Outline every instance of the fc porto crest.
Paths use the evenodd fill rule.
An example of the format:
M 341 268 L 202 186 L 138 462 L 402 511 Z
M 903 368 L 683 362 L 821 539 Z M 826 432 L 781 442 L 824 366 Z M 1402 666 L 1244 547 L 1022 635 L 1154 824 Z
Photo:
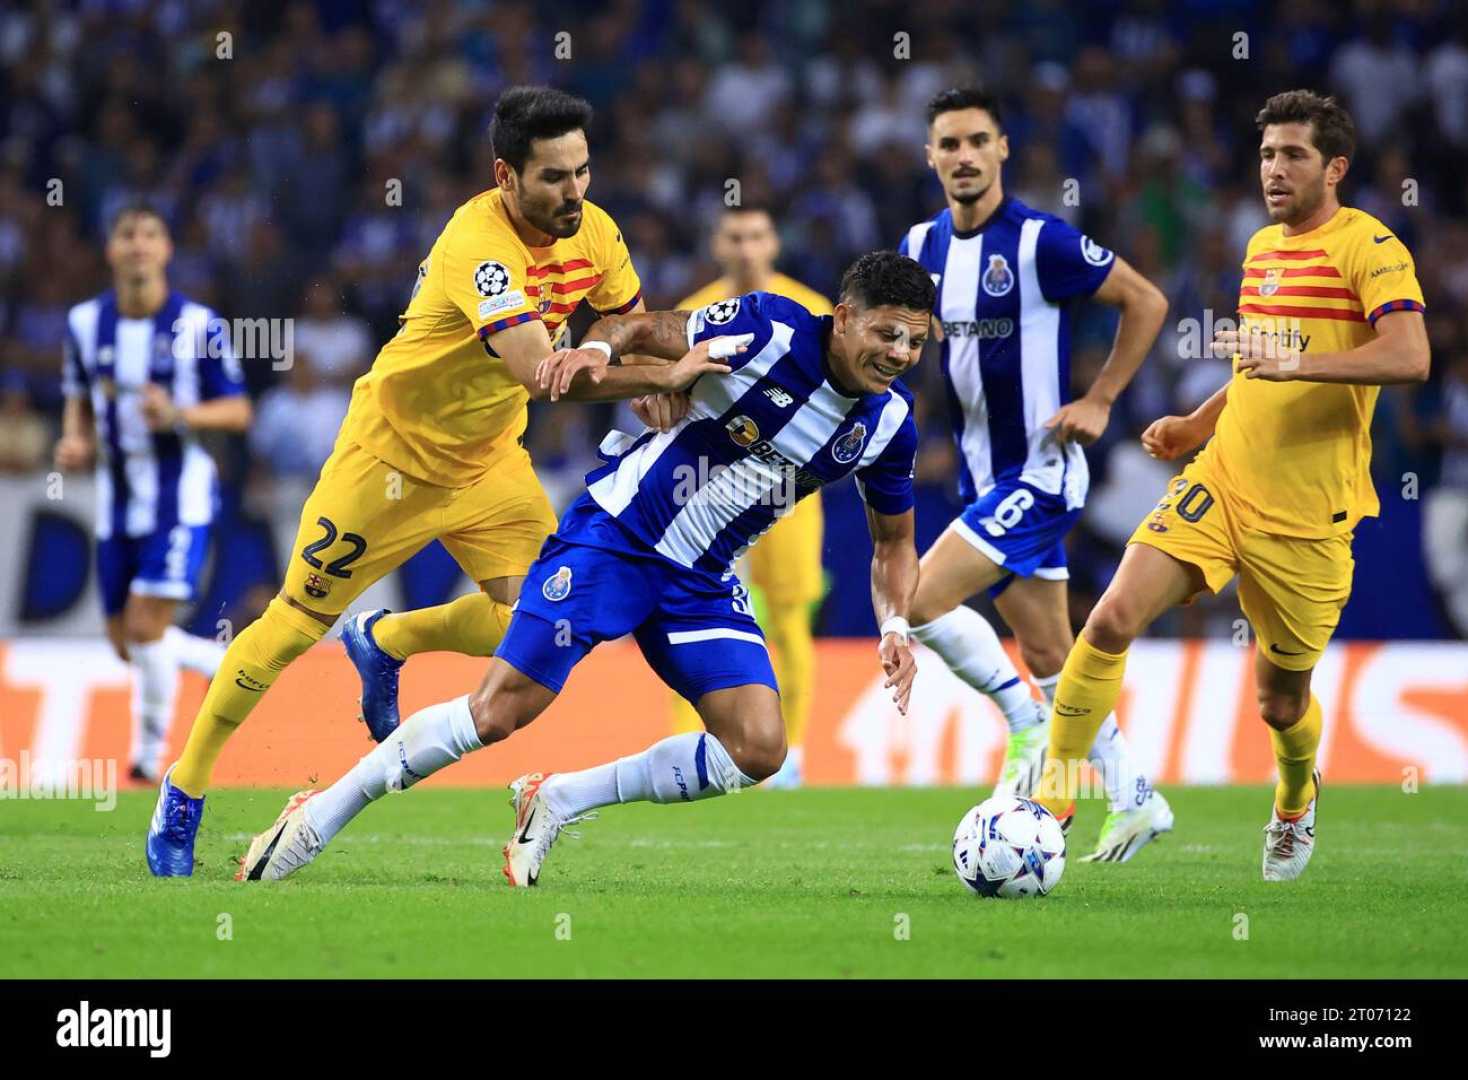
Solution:
M 572 578 L 571 568 L 565 565 L 561 565 L 553 576 L 547 578 L 542 587 L 542 594 L 548 600 L 553 602 L 562 600 L 571 592 Z
M 1259 296 L 1273 296 L 1279 289 L 1283 272 L 1282 268 L 1276 267 L 1266 269 L 1264 278 L 1259 287 Z
M 831 452 L 837 463 L 848 464 L 860 455 L 867 436 L 867 430 L 863 422 L 858 421 L 849 432 L 839 438 L 832 445 Z
M 754 444 L 760 438 L 760 432 L 756 423 L 747 416 L 741 415 L 732 419 L 726 424 L 726 428 L 732 440 L 740 447 L 748 447 Z
M 991 254 L 988 259 L 988 265 L 981 279 L 984 292 L 993 297 L 1001 297 L 1010 292 L 1014 284 L 1014 275 L 1003 254 Z

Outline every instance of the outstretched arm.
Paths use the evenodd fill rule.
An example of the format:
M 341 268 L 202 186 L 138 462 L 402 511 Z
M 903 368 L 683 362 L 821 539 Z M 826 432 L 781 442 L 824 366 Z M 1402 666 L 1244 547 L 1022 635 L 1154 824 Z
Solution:
M 682 357 L 688 350 L 688 323 L 691 313 L 687 311 L 667 311 L 604 316 L 590 327 L 583 341 L 583 348 L 588 341 L 601 341 L 610 347 L 614 358 L 631 353 L 654 357 L 667 361 L 673 361 Z
M 895 515 L 881 514 L 867 507 L 867 516 L 874 549 L 871 574 L 873 610 L 882 632 L 879 649 L 882 666 L 888 677 L 883 687 L 891 687 L 899 712 L 906 714 L 916 670 L 908 639 L 909 627 L 907 618 L 918 581 L 919 562 L 915 546 L 914 514 L 911 510 Z

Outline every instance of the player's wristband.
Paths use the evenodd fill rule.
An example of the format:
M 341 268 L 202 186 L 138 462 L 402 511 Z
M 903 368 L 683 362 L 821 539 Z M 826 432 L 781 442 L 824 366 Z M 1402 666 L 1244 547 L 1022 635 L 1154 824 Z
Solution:
M 907 619 L 900 616 L 891 616 L 881 625 L 880 634 L 883 638 L 890 633 L 895 633 L 901 636 L 905 641 L 911 638 L 911 628 Z
M 613 362 L 613 350 L 609 343 L 598 340 L 583 340 L 580 347 L 584 349 L 595 349 L 603 352 L 605 355 L 609 364 Z

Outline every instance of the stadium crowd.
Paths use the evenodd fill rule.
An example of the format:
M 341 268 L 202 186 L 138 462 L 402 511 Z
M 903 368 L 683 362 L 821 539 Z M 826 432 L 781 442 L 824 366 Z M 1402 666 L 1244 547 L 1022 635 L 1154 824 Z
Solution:
M 1381 218 L 1412 248 L 1426 298 L 1435 369 L 1427 385 L 1386 389 L 1377 412 L 1375 464 L 1384 501 L 1417 476 L 1426 564 L 1457 634 L 1468 636 L 1468 29 L 1451 0 L 1337 4 L 1321 0 L 1061 3 L 1057 0 L 816 0 L 718 5 L 681 0 L 562 3 L 330 0 L 246 4 L 221 0 L 40 0 L 6 6 L 0 22 L 0 471 L 44 469 L 61 408 L 60 347 L 66 307 L 108 286 L 101 244 L 112 211 L 141 200 L 165 212 L 175 239 L 172 285 L 232 318 L 293 318 L 295 364 L 281 371 L 266 358 L 245 364 L 259 419 L 247 442 L 226 448 L 226 480 L 264 506 L 307 487 L 328 452 L 352 383 L 395 329 L 417 266 L 455 206 L 492 182 L 486 120 L 500 89 L 545 81 L 587 97 L 596 108 L 591 194 L 624 228 L 650 309 L 666 307 L 716 275 L 702 240 L 729 194 L 778 208 L 786 271 L 829 295 L 850 258 L 896 239 L 943 204 L 923 156 L 923 104 L 942 87 L 976 82 L 1001 94 L 1011 147 L 1005 185 L 1018 198 L 1064 217 L 1118 252 L 1163 289 L 1173 305 L 1162 337 L 1092 453 L 1093 493 L 1072 561 L 1081 604 L 1106 581 L 1122 543 L 1172 471 L 1143 454 L 1135 437 L 1153 417 L 1192 408 L 1228 378 L 1228 365 L 1203 353 L 1215 320 L 1234 315 L 1244 243 L 1265 220 L 1258 190 L 1253 116 L 1266 94 L 1295 85 L 1328 89 L 1354 111 L 1360 143 L 1342 199 Z M 528 444 L 553 496 L 573 493 L 611 416 L 608 407 L 534 405 Z M 926 483 L 949 485 L 953 472 L 935 363 L 917 378 L 927 446 L 919 470 Z M 1114 318 L 1097 306 L 1077 312 L 1073 377 L 1083 388 L 1107 355 Z

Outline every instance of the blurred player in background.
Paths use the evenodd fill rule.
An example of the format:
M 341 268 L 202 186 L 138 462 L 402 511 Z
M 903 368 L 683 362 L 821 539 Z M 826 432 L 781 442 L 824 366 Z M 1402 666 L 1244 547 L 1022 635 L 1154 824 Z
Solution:
M 1255 676 L 1260 714 L 1269 729 L 1279 773 L 1261 858 L 1264 881 L 1291 880 L 1300 876 L 1313 854 L 1319 777 L 1314 765 L 1324 717 L 1309 682 L 1351 592 L 1353 530 L 1360 519 L 1380 511 L 1370 474 L 1372 418 L 1380 386 L 1425 381 L 1431 363 L 1422 296 L 1409 250 L 1377 218 L 1339 203 L 1338 188 L 1355 153 L 1354 122 L 1334 100 L 1301 89 L 1272 96 L 1258 114 L 1260 184 L 1271 223 L 1254 234 L 1244 254 L 1238 329 L 1217 332 L 1214 353 L 1236 361 L 1233 379 L 1188 417 L 1163 417 L 1142 434 L 1144 448 L 1168 461 L 1209 443 L 1170 484 L 1153 513 L 1134 531 L 1120 567 L 1068 656 L 1058 690 L 1042 799 L 1063 821 L 1075 811 L 1074 765 L 1119 697 L 1129 645 L 1162 613 L 1207 589 L 1217 594 L 1237 573 L 1240 605 L 1255 634 Z
M 245 431 L 253 416 L 237 358 L 231 352 L 226 325 L 211 310 L 170 289 L 165 272 L 173 252 L 168 228 L 156 210 L 130 205 L 115 215 L 105 253 L 113 274 L 113 288 L 68 310 L 64 346 L 64 431 L 53 456 L 59 470 L 79 470 L 96 462 L 98 571 L 108 637 L 133 674 L 130 778 L 156 783 L 166 746 L 181 666 L 213 677 L 225 651 L 216 641 L 190 635 L 173 625 L 179 604 L 192 600 L 205 559 L 217 498 L 216 464 L 198 440 L 199 431 Z
M 325 792 L 297 792 L 272 827 L 254 838 L 240 867 L 242 880 L 277 880 L 312 862 L 346 823 L 387 792 L 404 790 L 469 753 L 508 737 L 551 707 L 574 667 L 598 644 L 632 633 L 649 664 L 670 687 L 696 704 L 706 731 L 673 734 L 641 752 L 579 772 L 523 775 L 513 783 L 514 829 L 504 848 L 506 878 L 514 888 L 536 885 L 544 859 L 561 831 L 601 806 L 640 801 L 677 804 L 739 792 L 775 774 L 785 757 L 785 726 L 768 651 L 733 567 L 737 558 L 802 497 L 817 497 L 820 487 L 853 474 L 864 502 L 874 549 L 870 580 L 873 609 L 882 630 L 877 655 L 899 711 L 905 713 L 916 671 L 909 645 L 907 611 L 917 581 L 912 478 L 917 439 L 910 392 L 897 379 L 918 361 L 928 330 L 934 287 L 919 265 L 890 251 L 863 255 L 847 270 L 834 316 L 816 317 L 792 301 L 764 292 L 721 300 L 703 309 L 603 318 L 587 332 L 617 355 L 639 353 L 662 358 L 690 375 L 672 384 L 691 388 L 691 410 L 669 431 L 615 432 L 602 444 L 606 458 L 533 565 L 510 628 L 478 692 L 420 710 Z
M 751 586 L 758 620 L 771 645 L 786 728 L 788 754 L 779 772 L 766 783 L 771 788 L 793 788 L 801 784 L 804 737 L 810 713 L 815 673 L 815 646 L 812 634 L 814 608 L 824 594 L 822 559 L 823 515 L 821 499 L 818 495 L 800 501 L 748 552 L 743 579 Z M 712 237 L 711 252 L 724 275 L 676 304 L 678 310 L 697 311 L 716 301 L 755 292 L 768 292 L 791 299 L 816 316 L 832 314 L 830 301 L 811 288 L 775 270 L 781 246 L 772 213 L 762 205 L 727 206 Z M 674 698 L 675 732 L 700 731 L 702 724 L 693 706 L 681 697 Z
M 1022 656 L 1049 703 L 1072 642 L 1064 538 L 1079 518 L 1090 480 L 1083 447 L 1104 433 L 1112 406 L 1154 343 L 1167 310 L 1166 297 L 1127 263 L 1051 214 L 1037 212 L 1003 193 L 1001 170 L 1009 150 L 995 99 L 979 90 L 954 89 L 938 94 L 929 105 L 927 155 L 944 189 L 948 208 L 911 229 L 898 248 L 922 263 L 939 286 L 935 317 L 942 329 L 942 367 L 960 468 L 960 492 L 968 505 L 925 555 L 914 609 L 914 636 L 939 654 L 960 679 L 993 698 L 1006 717 L 1011 737 L 995 793 L 1030 794 L 1036 788 L 1048 739 L 1048 710 L 1033 699 L 988 622 L 964 601 L 986 588 L 1017 639 Z M 1111 809 L 1091 860 L 1126 861 L 1151 839 L 1172 828 L 1172 812 L 1133 760 L 1113 715 L 1087 747 L 1106 784 Z M 1069 301 L 1088 296 L 1121 309 L 1112 354 L 1084 397 L 1070 403 Z
M 556 521 L 521 442 L 530 395 L 558 398 L 566 386 L 540 387 L 535 372 L 563 335 L 567 318 L 584 299 L 600 312 L 641 311 L 640 284 L 618 226 L 586 197 L 590 171 L 586 133 L 592 110 L 585 101 L 549 88 L 517 87 L 500 96 L 491 128 L 496 186 L 460 206 L 421 264 L 398 334 L 382 348 L 370 372 L 358 380 L 335 448 L 306 503 L 282 590 L 261 617 L 236 638 L 199 712 L 183 755 L 163 781 L 147 844 L 150 867 L 157 876 L 191 875 L 193 844 L 213 767 L 228 740 L 288 664 L 323 637 L 357 595 L 437 538 L 482 590 L 439 607 L 392 617 L 381 611 L 356 615 L 342 631 L 347 650 L 363 679 L 363 715 L 374 738 L 384 740 L 397 726 L 397 678 L 405 656 L 435 649 L 488 657 L 502 639 L 525 573 Z M 611 400 L 653 393 L 663 386 L 645 367 L 608 367 L 608 353 L 582 350 L 567 369 L 566 380 L 586 370 L 573 394 L 580 400 Z

